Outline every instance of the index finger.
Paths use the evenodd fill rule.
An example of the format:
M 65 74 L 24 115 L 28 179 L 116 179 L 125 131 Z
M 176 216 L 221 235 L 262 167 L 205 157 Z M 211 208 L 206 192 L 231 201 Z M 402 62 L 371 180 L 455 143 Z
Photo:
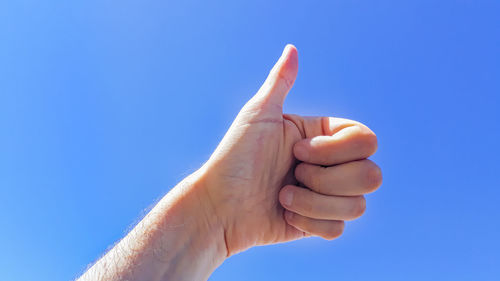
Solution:
M 349 126 L 344 127 L 330 135 L 322 135 L 304 139 L 296 143 L 293 148 L 294 156 L 299 160 L 308 163 L 319 165 L 329 166 L 349 162 L 351 161 L 364 159 L 374 154 L 377 149 L 377 140 L 376 136 L 369 128 L 360 123 L 356 123 Z

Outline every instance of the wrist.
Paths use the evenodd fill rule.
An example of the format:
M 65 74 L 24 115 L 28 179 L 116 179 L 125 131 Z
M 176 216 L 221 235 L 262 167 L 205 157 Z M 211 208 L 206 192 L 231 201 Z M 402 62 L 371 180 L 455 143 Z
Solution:
M 187 177 L 177 186 L 173 196 L 178 198 L 179 209 L 184 214 L 179 214 L 186 222 L 191 221 L 194 232 L 192 234 L 196 239 L 196 244 L 203 248 L 212 248 L 216 249 L 216 253 L 213 257 L 222 262 L 227 256 L 227 250 L 224 231 L 224 226 L 220 216 L 216 211 L 216 204 L 210 194 L 208 175 L 208 170 L 204 165 L 203 167 Z M 201 249 L 193 249 L 196 250 L 203 250 Z
M 165 234 L 167 238 L 174 233 L 175 237 L 182 237 L 182 240 L 177 242 L 179 246 L 184 245 L 183 254 L 179 260 L 175 261 L 176 267 L 175 271 L 180 271 L 178 276 L 191 276 L 185 280 L 206 280 L 211 273 L 219 266 L 220 266 L 227 256 L 227 249 L 224 234 L 224 228 L 216 213 L 209 196 L 205 170 L 202 168 L 186 178 L 180 183 L 163 198 L 154 209 L 160 210 L 161 217 L 160 222 L 163 228 L 167 230 Z M 171 251 L 171 247 L 165 247 L 165 251 Z

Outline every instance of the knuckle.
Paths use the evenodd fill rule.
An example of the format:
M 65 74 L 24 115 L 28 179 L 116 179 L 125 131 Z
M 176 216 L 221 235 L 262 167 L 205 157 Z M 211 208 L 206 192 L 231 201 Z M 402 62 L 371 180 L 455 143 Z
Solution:
M 358 130 L 358 134 L 357 136 L 360 148 L 364 153 L 365 154 L 369 156 L 375 153 L 378 147 L 378 142 L 377 137 L 374 132 L 364 125 L 360 124 L 358 126 L 357 124 Z
M 286 88 L 291 88 L 293 84 L 293 80 L 284 73 L 280 71 L 277 74 L 277 80 L 283 82 Z
M 323 236 L 326 240 L 332 240 L 337 238 L 341 236 L 344 230 L 344 225 L 345 225 L 343 221 L 339 221 L 341 222 L 336 222 L 332 224 L 332 225 Z
M 367 166 L 364 174 L 365 174 L 366 183 L 367 189 L 368 192 L 372 192 L 376 190 L 382 183 L 382 174 L 381 170 L 376 164 L 371 161 L 367 160 Z
M 353 205 L 353 219 L 358 218 L 363 215 L 366 209 L 366 199 L 362 196 L 358 196 L 360 197 L 357 197 Z

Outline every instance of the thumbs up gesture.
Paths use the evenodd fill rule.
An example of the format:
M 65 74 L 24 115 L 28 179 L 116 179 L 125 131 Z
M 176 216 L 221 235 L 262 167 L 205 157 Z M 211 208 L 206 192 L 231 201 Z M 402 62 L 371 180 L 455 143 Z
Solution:
M 363 194 L 371 192 L 380 186 L 382 179 L 379 167 L 366 158 L 375 153 L 377 146 L 376 136 L 368 127 L 356 121 L 331 117 L 306 117 L 282 113 L 283 103 L 295 80 L 298 69 L 298 55 L 295 46 L 287 45 L 282 55 L 259 90 L 243 107 L 212 156 L 196 174 L 203 183 L 199 189 L 200 194 L 209 202 L 206 212 L 216 220 L 215 226 L 222 227 L 228 256 L 254 246 L 289 241 L 308 236 L 318 236 L 331 240 L 342 234 L 345 220 L 357 219 L 364 212 L 366 203 Z
M 210 273 L 228 257 L 254 246 L 284 242 L 310 236 L 318 236 L 331 240 L 342 234 L 345 220 L 358 218 L 365 210 L 364 194 L 374 191 L 381 183 L 381 173 L 379 168 L 367 158 L 375 152 L 377 145 L 376 135 L 365 126 L 355 121 L 330 117 L 306 117 L 295 115 L 283 114 L 283 103 L 296 78 L 298 67 L 298 55 L 294 46 L 288 45 L 261 88 L 243 107 L 210 159 L 197 171 L 185 179 L 164 196 L 136 227 L 82 276 L 79 280 L 207 280 Z

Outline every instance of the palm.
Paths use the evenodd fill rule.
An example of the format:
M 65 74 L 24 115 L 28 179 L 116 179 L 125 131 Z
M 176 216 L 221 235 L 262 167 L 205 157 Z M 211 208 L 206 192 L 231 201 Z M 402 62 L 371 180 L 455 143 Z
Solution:
M 275 80 L 267 81 L 256 96 L 245 105 L 214 154 L 207 164 L 218 167 L 212 171 L 219 171 L 211 177 L 218 183 L 211 194 L 220 212 L 233 214 L 231 221 L 223 222 L 226 233 L 227 246 L 231 255 L 253 246 L 288 241 L 303 237 L 304 233 L 287 224 L 283 216 L 284 210 L 278 202 L 278 193 L 284 185 L 297 183 L 293 174 L 296 162 L 292 152 L 293 145 L 302 138 L 301 129 L 293 122 L 283 116 L 281 104 L 287 91 L 280 96 L 270 93 L 280 87 L 291 87 L 296 74 L 296 66 L 293 70 L 295 55 L 281 62 L 281 69 L 272 69 L 284 85 Z

